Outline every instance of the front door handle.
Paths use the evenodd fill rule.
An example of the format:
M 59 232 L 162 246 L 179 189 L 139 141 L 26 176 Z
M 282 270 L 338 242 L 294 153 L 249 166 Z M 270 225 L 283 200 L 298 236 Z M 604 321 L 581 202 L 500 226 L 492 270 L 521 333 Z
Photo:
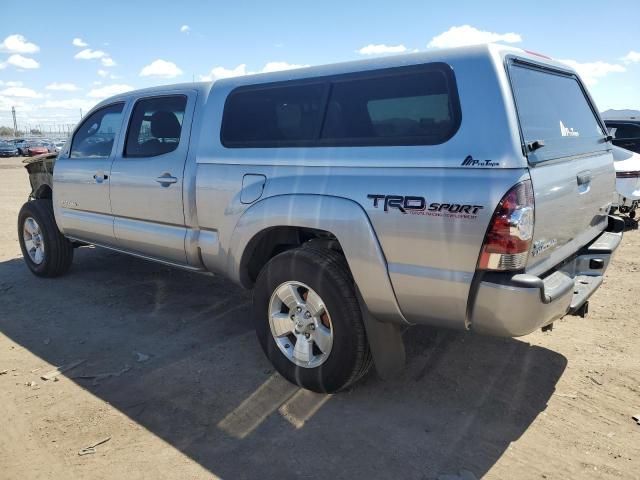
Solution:
M 93 179 L 94 179 L 96 183 L 101 183 L 105 180 L 108 180 L 109 176 L 101 172 L 97 172 L 97 173 L 93 175 Z
M 157 182 L 161 184 L 161 186 L 166 187 L 170 186 L 169 185 L 177 183 L 178 179 L 175 177 L 173 177 L 170 173 L 166 173 L 156 179 Z

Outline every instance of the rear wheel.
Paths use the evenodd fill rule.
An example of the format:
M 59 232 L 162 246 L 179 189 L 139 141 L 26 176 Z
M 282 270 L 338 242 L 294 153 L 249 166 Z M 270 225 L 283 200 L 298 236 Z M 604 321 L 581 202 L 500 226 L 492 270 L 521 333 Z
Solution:
M 344 258 L 336 252 L 316 247 L 301 247 L 278 255 L 269 261 L 260 274 L 256 284 L 253 300 L 253 315 L 256 331 L 263 350 L 278 372 L 293 383 L 310 390 L 330 393 L 344 389 L 362 377 L 370 368 L 372 361 L 353 281 Z
M 45 277 L 55 277 L 66 273 L 71 265 L 73 257 L 73 245 L 58 231 L 53 212 L 52 201 L 47 199 L 40 199 L 26 202 L 20 210 L 18 221 L 18 237 L 24 260 L 31 272 L 38 276 Z

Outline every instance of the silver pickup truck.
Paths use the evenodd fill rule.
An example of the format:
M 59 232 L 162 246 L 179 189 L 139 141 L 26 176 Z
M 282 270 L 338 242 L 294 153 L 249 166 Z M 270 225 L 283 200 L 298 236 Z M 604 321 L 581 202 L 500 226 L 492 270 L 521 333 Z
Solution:
M 566 315 L 583 315 L 622 237 L 623 221 L 608 215 L 616 185 L 610 138 L 584 85 L 573 70 L 546 57 L 518 49 L 489 45 L 346 63 L 200 83 L 158 87 L 121 94 L 101 102 L 80 123 L 56 160 L 28 163 L 33 192 L 19 214 L 18 231 L 25 262 L 34 274 L 51 278 L 69 270 L 75 247 L 91 244 L 197 272 L 219 272 L 245 288 L 254 288 L 252 315 L 262 348 L 277 370 L 290 381 L 313 391 L 334 392 L 349 386 L 365 374 L 373 362 L 383 376 L 392 375 L 404 362 L 403 332 L 408 325 L 422 324 L 502 336 L 523 336 Z

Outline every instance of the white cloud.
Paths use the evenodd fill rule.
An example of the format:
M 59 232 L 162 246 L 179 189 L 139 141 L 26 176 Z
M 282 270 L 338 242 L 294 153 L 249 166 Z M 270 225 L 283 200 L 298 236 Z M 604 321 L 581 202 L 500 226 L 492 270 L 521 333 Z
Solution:
M 182 75 L 182 71 L 175 63 L 161 59 L 157 59 L 150 64 L 142 68 L 139 75 L 143 77 L 151 76 L 167 78 L 174 78 L 178 76 Z
M 75 91 L 79 89 L 75 84 L 71 83 L 60 83 L 54 82 L 44 87 L 48 90 L 65 91 Z
M 5 69 L 6 67 L 6 63 L 0 62 L 0 70 Z
M 286 62 L 268 62 L 261 71 L 261 73 L 289 70 L 293 69 L 302 68 L 308 67 L 310 65 L 294 64 L 290 64 Z
M 103 67 L 112 67 L 116 65 L 116 63 L 107 52 L 100 50 L 94 50 L 90 48 L 86 48 L 78 52 L 74 57 L 75 59 L 84 60 L 91 60 L 100 59 L 101 63 Z
M 88 43 L 87 43 L 80 38 L 77 37 L 73 39 L 72 44 L 77 47 L 88 47 Z
M 246 64 L 241 64 L 236 67 L 231 69 L 226 68 L 221 66 L 213 68 L 208 75 L 201 75 L 199 80 L 206 81 L 213 81 L 221 79 L 233 77 L 247 75 Z
M 522 41 L 521 35 L 512 32 L 506 33 L 498 33 L 480 30 L 467 24 L 460 26 L 453 26 L 448 30 L 432 38 L 426 47 L 437 48 L 443 48 L 464 46 L 496 42 L 517 43 Z
M 106 79 L 107 78 L 114 80 L 117 79 L 122 78 L 122 77 L 115 75 L 106 70 L 102 69 L 97 70 L 97 74 L 101 77 Z
M 34 110 L 30 103 L 27 103 L 20 99 L 15 97 L 9 97 L 0 95 L 0 114 L 8 112 L 11 108 L 11 107 L 15 107 L 20 114 L 26 112 Z
M 39 63 L 35 60 L 31 58 L 25 57 L 19 54 L 13 54 L 7 59 L 7 63 L 16 67 L 24 69 L 35 69 L 40 67 Z
M 76 59 L 86 60 L 97 59 L 107 56 L 106 52 L 99 50 L 93 50 L 88 48 L 80 51 L 73 57 Z
M 75 110 L 82 109 L 87 111 L 95 105 L 96 101 L 92 100 L 81 99 L 75 98 L 70 99 L 60 100 L 48 100 L 39 106 L 40 108 L 53 109 L 58 109 Z
M 180 27 L 180 32 L 183 33 L 189 33 L 191 30 L 190 26 L 185 24 Z
M 32 54 L 37 52 L 41 49 L 35 44 L 27 41 L 25 37 L 21 35 L 17 34 L 13 34 L 6 37 L 0 46 L 0 51 L 3 51 L 11 53 L 17 53 Z
M 112 84 L 100 88 L 92 89 L 87 95 L 88 97 L 95 98 L 105 98 L 122 93 L 133 90 L 132 86 L 124 84 Z
M 628 52 L 629 53 L 620 59 L 626 64 L 635 63 L 636 63 L 640 62 L 640 52 L 639 52 L 632 50 Z
M 357 52 L 363 55 L 372 55 L 392 53 L 399 53 L 406 52 L 407 48 L 402 44 L 398 45 L 374 44 L 370 44 L 366 46 L 361 48 Z
M 208 75 L 200 75 L 199 77 L 201 81 L 215 81 L 221 79 L 258 73 L 264 73 L 308 67 L 310 65 L 290 64 L 286 62 L 268 62 L 259 72 L 247 71 L 246 64 L 241 64 L 231 69 L 219 66 L 212 69 Z
M 0 80 L 0 86 L 13 87 L 18 87 L 23 86 L 23 82 L 19 81 L 4 81 Z
M 9 97 L 30 98 L 38 98 L 42 97 L 42 95 L 33 90 L 29 88 L 17 86 L 13 86 L 0 91 L 0 95 Z
M 588 86 L 592 86 L 598 83 L 598 79 L 612 73 L 626 72 L 626 68 L 624 66 L 617 64 L 612 64 L 601 61 L 581 63 L 571 59 L 558 59 L 558 61 L 567 65 L 576 70 L 582 79 Z

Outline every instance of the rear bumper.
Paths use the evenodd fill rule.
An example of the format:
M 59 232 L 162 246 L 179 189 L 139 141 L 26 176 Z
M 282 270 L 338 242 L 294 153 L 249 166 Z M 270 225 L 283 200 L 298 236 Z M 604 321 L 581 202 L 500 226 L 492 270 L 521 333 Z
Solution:
M 610 217 L 609 228 L 571 258 L 540 277 L 527 274 L 519 274 L 508 277 L 492 277 L 488 275 L 480 281 L 471 309 L 470 318 L 471 329 L 480 333 L 501 336 L 518 336 L 525 335 L 566 315 L 578 313 L 602 282 L 604 274 L 614 252 L 620 244 L 624 222 L 616 217 Z

